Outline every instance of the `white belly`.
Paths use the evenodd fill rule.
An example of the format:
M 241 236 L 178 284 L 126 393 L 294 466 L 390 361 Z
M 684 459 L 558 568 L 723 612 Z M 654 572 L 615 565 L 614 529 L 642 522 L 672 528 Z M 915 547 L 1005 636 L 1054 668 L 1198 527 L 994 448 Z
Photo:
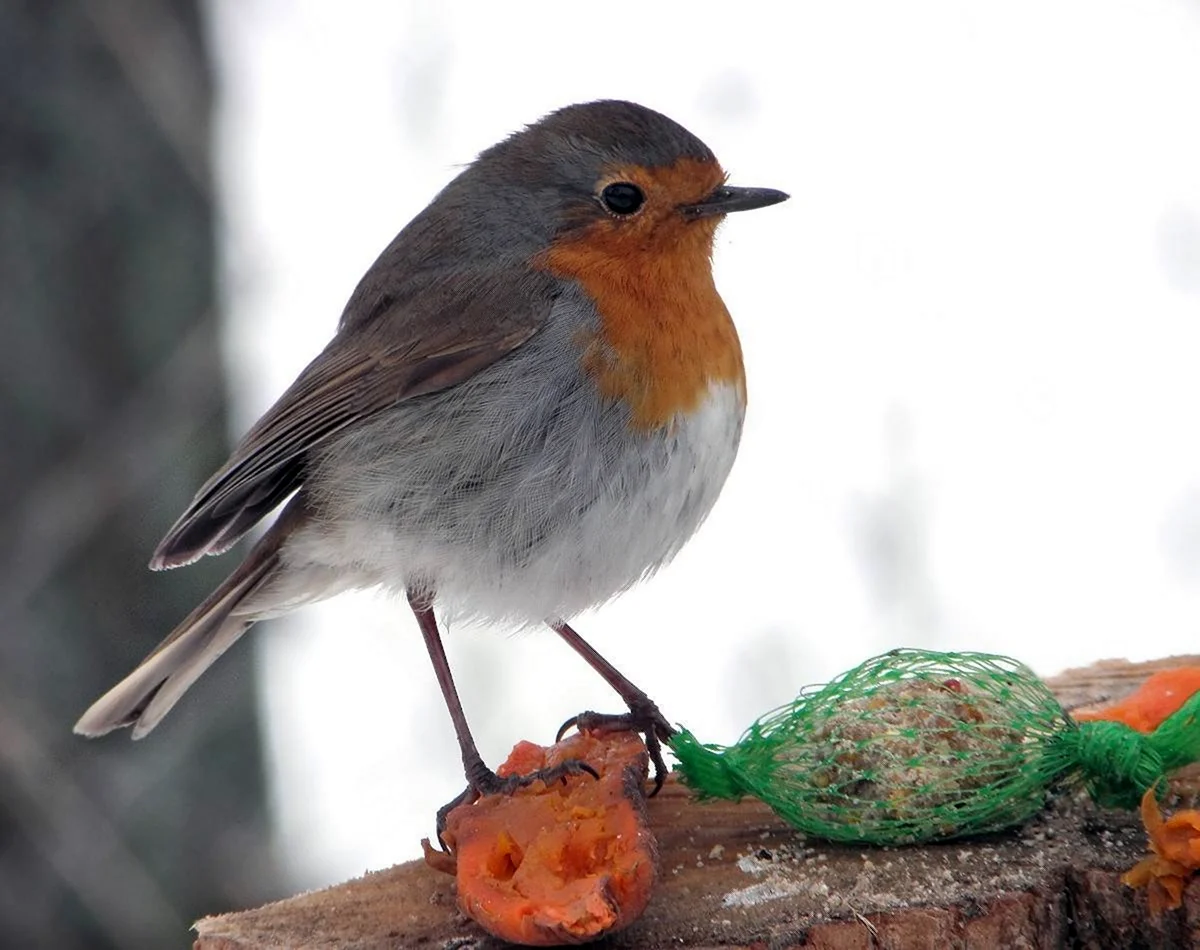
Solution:
M 325 489 L 322 499 L 330 515 L 290 541 L 285 554 L 293 577 L 343 576 L 339 587 L 384 586 L 398 590 L 428 584 L 445 613 L 516 626 L 568 618 L 627 589 L 671 559 L 695 531 L 711 509 L 732 467 L 741 433 L 744 405 L 734 385 L 718 384 L 693 414 L 678 417 L 669 429 L 649 435 L 631 433 L 623 422 L 568 419 L 525 464 L 498 468 L 494 483 L 481 488 L 476 477 L 468 494 L 437 474 L 437 466 L 456 468 L 453 457 L 437 456 L 426 473 L 410 458 L 407 470 L 396 470 L 405 463 L 391 458 L 374 470 L 360 459 L 330 482 L 346 490 Z M 397 490 L 398 480 L 421 478 L 430 483 L 428 491 Z M 518 436 L 503 433 L 495 437 L 506 447 Z

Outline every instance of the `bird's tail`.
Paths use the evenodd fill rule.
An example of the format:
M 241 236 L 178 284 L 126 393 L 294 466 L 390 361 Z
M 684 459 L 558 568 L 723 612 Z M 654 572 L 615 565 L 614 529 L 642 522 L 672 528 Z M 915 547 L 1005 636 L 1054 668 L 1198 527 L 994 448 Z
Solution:
M 97 700 L 74 725 L 75 733 L 95 737 L 119 728 L 131 726 L 133 739 L 141 738 L 155 727 L 200 675 L 243 635 L 254 622 L 281 611 L 273 593 L 280 570 L 280 549 L 291 528 L 299 506 L 289 506 L 252 550 L 241 565 L 196 608 L 130 674 Z

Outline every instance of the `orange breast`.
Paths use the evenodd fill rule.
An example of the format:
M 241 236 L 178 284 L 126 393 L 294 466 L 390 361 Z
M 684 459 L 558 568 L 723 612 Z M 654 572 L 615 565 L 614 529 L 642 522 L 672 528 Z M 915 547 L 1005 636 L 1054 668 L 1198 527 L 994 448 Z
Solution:
M 540 264 L 555 275 L 577 281 L 594 301 L 602 321 L 599 335 L 584 341 L 583 367 L 596 380 L 603 395 L 625 401 L 631 407 L 633 427 L 646 431 L 667 426 L 676 414 L 696 409 L 714 383 L 734 383 L 745 399 L 745 383 L 741 349 L 734 324 L 714 284 L 710 263 L 716 220 L 687 221 L 674 210 L 680 204 L 701 199 L 725 178 L 717 165 L 683 160 L 670 167 L 613 169 L 612 180 L 635 180 L 647 193 L 646 213 L 633 222 L 619 219 L 597 221 L 559 241 L 544 254 Z

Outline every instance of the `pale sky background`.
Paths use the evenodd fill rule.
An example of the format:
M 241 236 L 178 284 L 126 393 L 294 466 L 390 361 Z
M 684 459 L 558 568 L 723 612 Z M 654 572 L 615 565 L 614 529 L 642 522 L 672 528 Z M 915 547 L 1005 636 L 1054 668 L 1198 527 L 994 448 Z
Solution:
M 651 3 L 601 8 L 565 3 L 211 0 L 221 99 L 218 158 L 223 196 L 227 348 L 242 432 L 327 340 L 357 279 L 396 232 L 479 150 L 559 105 L 601 97 L 628 97 L 671 115 L 709 143 L 738 184 L 780 187 L 794 196 L 786 205 L 732 218 L 718 235 L 716 277 L 744 341 L 751 400 L 741 455 L 718 506 L 690 547 L 653 581 L 578 622 L 579 630 L 677 720 L 707 741 L 732 742 L 756 715 L 879 651 L 906 644 L 1010 653 L 1046 675 L 1103 657 L 1145 658 L 1197 649 L 1200 614 L 1200 1 Z M 318 885 L 416 856 L 438 806 L 463 788 L 457 748 L 418 631 L 405 604 L 381 597 L 348 596 L 262 628 L 222 663 L 256 664 L 266 687 L 267 739 L 280 845 L 298 885 Z M 558 723 L 581 708 L 619 709 L 617 698 L 549 632 L 518 637 L 455 627 L 446 644 L 482 754 L 495 766 L 519 738 L 549 742 Z

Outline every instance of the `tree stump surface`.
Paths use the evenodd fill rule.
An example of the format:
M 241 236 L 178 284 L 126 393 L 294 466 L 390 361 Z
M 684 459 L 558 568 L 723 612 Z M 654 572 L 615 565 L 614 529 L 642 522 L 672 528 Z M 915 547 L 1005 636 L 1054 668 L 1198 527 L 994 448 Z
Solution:
M 991 948 L 1200 948 L 1200 886 L 1189 886 L 1181 909 L 1151 917 L 1144 894 L 1123 886 L 1118 877 L 1146 854 L 1146 837 L 1135 812 L 1100 809 L 1080 795 L 1059 797 L 1039 818 L 1012 832 L 941 844 L 899 848 L 836 845 L 799 835 L 758 802 L 698 802 L 674 780 L 647 807 L 661 854 L 659 882 L 646 913 L 633 926 L 594 945 L 606 948 L 810 948 L 828 950 Z M 196 950 L 267 950 L 271 948 L 494 950 L 508 945 L 488 936 L 456 910 L 453 879 L 416 860 L 329 888 L 241 912 L 206 918 L 196 923 Z M 1053 678 L 1049 683 L 1067 708 L 1114 699 L 1131 691 L 1150 673 L 1175 665 L 1200 663 L 1200 657 L 1178 657 L 1149 663 L 1106 661 Z M 1173 779 L 1171 807 L 1192 807 L 1200 796 L 1200 769 L 1191 766 Z

